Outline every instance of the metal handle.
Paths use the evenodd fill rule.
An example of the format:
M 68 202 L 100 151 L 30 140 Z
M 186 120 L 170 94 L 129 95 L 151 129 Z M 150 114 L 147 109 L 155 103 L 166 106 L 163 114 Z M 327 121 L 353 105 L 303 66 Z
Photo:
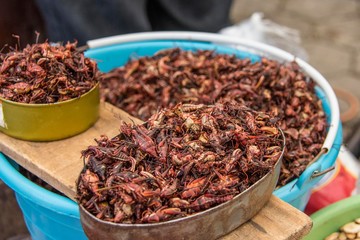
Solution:
M 314 171 L 311 177 L 311 178 L 315 178 L 323 175 L 335 169 L 335 166 L 331 166 L 333 167 L 328 168 L 323 171 Z
M 334 166 L 330 166 L 330 167 L 323 170 L 321 170 L 322 168 L 322 163 L 321 159 L 319 162 L 320 157 L 325 157 L 325 155 L 328 151 L 328 149 L 323 148 L 314 159 L 310 162 L 309 163 L 305 170 L 300 176 L 294 185 L 295 187 L 295 185 L 300 189 L 305 188 L 308 186 L 313 185 L 317 178 L 331 171 L 335 168 Z

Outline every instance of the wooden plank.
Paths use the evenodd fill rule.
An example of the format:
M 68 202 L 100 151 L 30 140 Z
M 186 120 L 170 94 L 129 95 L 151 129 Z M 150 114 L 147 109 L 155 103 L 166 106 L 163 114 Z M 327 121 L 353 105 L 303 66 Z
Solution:
M 133 122 L 140 123 L 141 121 L 131 117 L 129 114 L 107 103 L 101 103 L 100 108 L 100 117 L 96 124 L 85 132 L 76 136 L 62 140 L 50 142 L 32 142 L 15 139 L 0 132 L 0 151 L 14 160 L 20 165 L 48 183 L 61 192 L 72 199 L 74 199 L 76 190 L 75 185 L 76 180 L 83 167 L 83 161 L 81 157 L 81 151 L 85 149 L 90 145 L 96 145 L 94 139 L 99 137 L 103 134 L 112 137 L 119 133 L 120 119 L 126 122 Z
M 105 133 L 109 137 L 115 136 L 119 131 L 120 121 L 140 123 L 141 121 L 133 118 L 125 112 L 106 103 L 101 103 L 100 112 L 100 117 L 96 124 L 85 132 L 76 136 L 64 140 L 49 142 L 31 142 L 15 139 L 0 133 L 0 151 L 16 161 L 16 162 L 48 183 L 73 200 L 75 196 L 76 186 L 75 182 L 78 176 L 83 167 L 83 161 L 81 158 L 81 151 L 85 149 L 90 145 L 95 145 L 94 139 Z M 253 239 L 299 239 L 310 231 L 312 224 L 309 217 L 276 197 L 272 196 L 264 208 L 252 219 L 221 239 L 225 240 L 246 239 L 252 240 Z
M 312 221 L 306 214 L 300 211 L 276 197 L 272 196 L 267 204 L 261 209 L 259 213 L 250 220 L 238 228 L 227 235 L 221 238 L 221 240 L 237 240 L 241 239 L 252 240 L 293 240 L 300 239 L 304 236 L 309 233 L 312 227 Z

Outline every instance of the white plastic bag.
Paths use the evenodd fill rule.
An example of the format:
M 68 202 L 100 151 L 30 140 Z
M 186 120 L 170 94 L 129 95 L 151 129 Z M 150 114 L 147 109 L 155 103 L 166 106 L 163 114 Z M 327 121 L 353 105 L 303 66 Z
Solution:
M 220 30 L 219 33 L 236 37 L 243 38 L 269 44 L 289 52 L 293 54 L 293 55 L 306 61 L 308 57 L 305 50 L 301 46 L 301 41 L 300 34 L 298 30 L 283 26 L 264 18 L 264 14 L 260 12 L 254 12 L 250 18 L 243 21 L 237 24 Z

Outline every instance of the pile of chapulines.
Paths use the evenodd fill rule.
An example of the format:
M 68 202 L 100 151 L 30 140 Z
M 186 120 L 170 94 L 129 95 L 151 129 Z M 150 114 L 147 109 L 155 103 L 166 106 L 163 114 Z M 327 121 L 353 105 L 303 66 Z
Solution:
M 309 163 L 320 151 L 327 132 L 326 118 L 321 102 L 315 93 L 313 80 L 306 76 L 295 62 L 282 64 L 276 61 L 263 58 L 257 62 L 253 62 L 249 59 L 239 59 L 234 56 L 217 54 L 213 51 L 183 51 L 179 49 L 169 49 L 158 53 L 151 57 L 143 57 L 129 61 L 126 65 L 103 75 L 101 81 L 102 97 L 110 103 L 145 121 L 160 109 L 172 107 L 179 103 L 204 104 L 213 104 L 220 101 L 235 101 L 258 111 L 266 112 L 278 120 L 278 125 L 284 132 L 286 136 L 286 150 L 278 186 L 283 186 L 301 174 Z
M 275 125 L 276 121 L 266 114 L 252 110 L 235 102 L 226 102 L 213 105 L 178 104 L 174 108 L 164 109 L 154 115 L 143 125 L 132 125 L 122 124 L 120 128 L 120 134 L 110 139 L 104 136 L 97 140 L 97 145 L 89 147 L 82 152 L 87 164 L 79 179 L 77 189 L 77 198 L 80 204 L 92 214 L 102 220 L 119 223 L 150 223 L 170 220 L 190 215 L 207 209 L 232 199 L 237 195 L 250 187 L 269 172 L 273 170 L 281 155 L 283 148 L 283 138 L 280 131 Z

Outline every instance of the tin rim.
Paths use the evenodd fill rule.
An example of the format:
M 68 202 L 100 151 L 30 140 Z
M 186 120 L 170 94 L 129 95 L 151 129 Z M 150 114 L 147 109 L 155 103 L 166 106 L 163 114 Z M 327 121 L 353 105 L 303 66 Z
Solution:
M 37 104 L 33 103 L 21 103 L 6 99 L 2 97 L 0 97 L 0 103 L 4 102 L 10 105 L 14 105 L 23 107 L 36 108 L 48 107 L 53 106 L 57 106 L 73 102 L 85 97 L 90 94 L 98 88 L 99 88 L 100 82 L 98 81 L 90 90 L 83 94 L 78 97 L 63 101 L 59 102 L 51 103 L 41 103 Z

